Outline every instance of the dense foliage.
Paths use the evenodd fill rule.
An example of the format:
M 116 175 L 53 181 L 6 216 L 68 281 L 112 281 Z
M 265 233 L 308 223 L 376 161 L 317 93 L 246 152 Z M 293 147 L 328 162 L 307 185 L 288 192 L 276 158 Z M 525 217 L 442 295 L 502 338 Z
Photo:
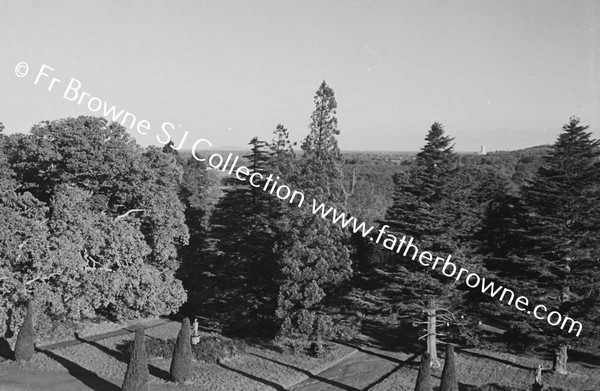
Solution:
M 86 319 L 102 315 L 112 318 L 167 314 L 178 309 L 187 297 L 181 283 L 174 275 L 179 265 L 177 249 L 188 242 L 188 232 L 184 218 L 184 205 L 179 201 L 178 190 L 182 172 L 172 157 L 153 147 L 143 149 L 135 144 L 122 126 L 98 118 L 81 117 L 42 123 L 33 127 L 29 135 L 18 134 L 2 138 L 2 188 L 0 208 L 4 217 L 0 222 L 0 247 L 3 289 L 0 305 L 5 308 L 1 325 L 5 334 L 10 334 L 24 314 L 24 303 L 32 297 L 39 309 L 39 328 L 50 327 L 56 322 Z
M 373 241 L 383 225 L 396 237 L 412 237 L 419 249 L 452 259 L 463 267 L 531 299 L 528 308 L 537 303 L 586 323 L 581 341 L 592 336 L 600 321 L 600 143 L 576 117 L 569 120 L 553 145 L 482 155 L 457 153 L 442 123 L 433 123 L 424 135 L 424 145 L 418 153 L 342 153 L 338 146 L 337 103 L 333 89 L 323 81 L 314 97 L 314 109 L 299 151 L 294 150 L 289 130 L 279 123 L 270 142 L 252 137 L 249 151 L 239 161 L 249 169 L 241 178 L 232 177 L 172 148 L 140 147 L 121 125 L 92 117 L 71 118 L 37 124 L 26 134 L 0 135 L 0 330 L 5 338 L 12 338 L 25 317 L 27 303 L 34 300 L 37 310 L 36 331 L 44 332 L 62 322 L 83 320 L 100 316 L 116 319 L 177 312 L 190 294 L 182 313 L 216 323 L 230 331 L 308 342 L 316 355 L 322 352 L 322 341 L 349 331 L 361 321 L 377 321 L 396 326 L 401 318 L 404 327 L 422 319 L 425 299 L 433 296 L 444 312 L 443 332 L 448 340 L 477 343 L 482 334 L 474 326 L 480 321 L 508 328 L 507 339 L 521 346 L 565 341 L 565 332 L 428 268 Z M 312 212 L 313 199 L 376 228 L 365 236 Z M 304 206 L 282 200 L 262 187 L 274 181 L 304 194 Z

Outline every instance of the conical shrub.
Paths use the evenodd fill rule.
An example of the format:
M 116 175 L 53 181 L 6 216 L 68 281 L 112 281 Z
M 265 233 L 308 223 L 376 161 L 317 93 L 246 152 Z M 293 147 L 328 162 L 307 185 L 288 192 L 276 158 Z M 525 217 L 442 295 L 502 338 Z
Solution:
M 180 383 L 187 381 L 191 375 L 192 354 L 191 339 L 191 330 L 189 318 L 183 318 L 181 329 L 178 335 L 173 354 L 170 371 L 173 381 Z
M 133 350 L 130 358 L 122 387 L 122 391 L 147 391 L 148 387 L 149 372 L 147 362 L 144 339 L 145 339 L 144 329 L 140 328 L 136 329 Z
M 446 353 L 443 371 L 441 381 L 440 391 L 458 391 L 459 389 L 456 375 L 455 362 L 454 345 L 447 344 L 446 349 Z
M 27 307 L 27 312 L 22 325 L 18 333 L 14 353 L 15 361 L 28 361 L 32 359 L 35 350 L 34 341 L 34 330 L 33 317 L 34 315 L 33 302 L 29 300 Z
M 423 353 L 421 359 L 420 366 L 415 388 L 415 391 L 432 391 L 432 383 L 430 373 L 430 357 L 429 353 Z

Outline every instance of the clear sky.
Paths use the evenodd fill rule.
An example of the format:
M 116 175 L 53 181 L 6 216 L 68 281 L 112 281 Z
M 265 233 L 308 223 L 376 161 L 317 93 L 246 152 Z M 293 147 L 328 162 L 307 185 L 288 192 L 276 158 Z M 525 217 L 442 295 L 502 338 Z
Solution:
M 562 125 L 574 114 L 593 129 L 595 138 L 600 138 L 600 2 L 596 0 L 350 1 L 60 1 L 0 1 L 0 118 L 9 132 L 27 132 L 35 122 L 93 113 L 85 106 L 62 98 L 70 78 L 81 80 L 83 90 L 152 124 L 147 136 L 136 136 L 141 145 L 155 144 L 163 122 L 181 125 L 173 140 L 178 143 L 186 130 L 190 132 L 185 148 L 201 137 L 209 140 L 216 146 L 245 146 L 252 136 L 269 139 L 277 123 L 285 124 L 296 141 L 306 136 L 315 92 L 323 79 L 336 91 L 341 148 L 348 150 L 415 150 L 421 147 L 426 131 L 434 120 L 443 123 L 460 151 L 478 150 L 482 144 L 489 150 L 514 149 L 553 142 Z M 56 69 L 34 86 L 33 82 L 42 63 Z M 22 61 L 29 63 L 29 74 L 22 78 L 15 77 L 15 66 Z M 46 91 L 53 76 L 61 80 L 51 91 Z

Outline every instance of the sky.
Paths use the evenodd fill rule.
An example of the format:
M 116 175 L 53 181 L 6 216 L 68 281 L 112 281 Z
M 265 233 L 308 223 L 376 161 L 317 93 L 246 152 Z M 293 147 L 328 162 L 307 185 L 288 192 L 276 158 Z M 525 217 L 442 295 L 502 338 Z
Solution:
M 339 145 L 344 150 L 419 150 L 433 121 L 441 122 L 455 141 L 457 151 L 477 151 L 484 144 L 488 151 L 518 149 L 553 142 L 569 118 L 575 114 L 600 139 L 600 2 L 595 0 L 351 1 L 80 1 L 0 1 L 0 49 L 0 119 L 8 133 L 26 132 L 39 121 L 102 113 L 89 110 L 99 102 L 133 114 L 138 124 L 145 119 L 151 129 L 131 130 L 141 145 L 160 145 L 157 138 L 166 139 L 160 127 L 166 126 L 175 143 L 189 149 L 199 139 L 209 140 L 214 147 L 230 146 L 245 147 L 254 135 L 269 141 L 279 122 L 288 128 L 294 142 L 306 137 L 315 93 L 323 79 L 333 88 L 338 105 Z M 64 97 L 72 77 L 81 83 L 74 102 Z M 43 64 L 46 75 L 33 84 Z M 15 72 L 24 70 L 27 62 L 28 72 L 21 78 Z M 48 91 L 53 78 L 60 80 Z

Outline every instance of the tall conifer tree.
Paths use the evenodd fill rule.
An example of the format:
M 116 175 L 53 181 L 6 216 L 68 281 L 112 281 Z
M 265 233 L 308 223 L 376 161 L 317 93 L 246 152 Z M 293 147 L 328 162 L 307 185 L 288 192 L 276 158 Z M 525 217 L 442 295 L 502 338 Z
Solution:
M 308 205 L 301 208 L 290 209 L 286 219 L 286 234 L 280 242 L 281 254 L 280 264 L 281 270 L 280 289 L 277 316 L 282 323 L 281 334 L 306 336 L 318 339 L 331 336 L 333 322 L 327 311 L 327 302 L 335 300 L 340 289 L 352 274 L 350 255 L 348 247 L 349 234 L 337 225 L 311 213 L 313 196 L 318 203 L 323 202 L 332 207 L 342 208 L 346 198 L 341 167 L 342 159 L 336 136 L 340 134 L 337 124 L 336 110 L 337 106 L 333 89 L 323 82 L 314 96 L 315 110 L 312 115 L 308 133 L 301 146 L 303 154 L 298 163 L 298 169 L 292 174 L 293 184 L 305 194 Z
M 456 194 L 456 182 L 454 177 L 457 172 L 456 164 L 457 156 L 453 149 L 452 138 L 446 135 L 443 126 L 436 122 L 431 126 L 425 139 L 425 143 L 409 170 L 395 175 L 393 201 L 381 223 L 390 226 L 388 231 L 399 238 L 406 236 L 407 242 L 411 236 L 420 251 L 429 251 L 437 256 L 444 257 L 450 254 L 459 259 L 461 255 L 458 241 L 457 222 L 461 212 L 461 203 Z M 394 300 L 399 301 L 403 311 L 418 313 L 421 308 L 420 302 L 423 295 L 430 295 L 441 299 L 456 292 L 450 288 L 449 280 L 438 273 L 433 275 L 430 269 L 423 268 L 419 263 L 412 260 L 412 253 L 408 253 L 406 258 L 400 253 L 385 251 L 384 256 L 388 261 L 386 269 L 391 274 L 379 276 L 388 287 L 386 294 Z
M 449 194 L 451 179 L 456 170 L 456 162 L 457 156 L 453 149 L 452 138 L 446 135 L 443 126 L 436 122 L 431 127 L 425 139 L 426 143 L 417 155 L 415 163 L 406 175 L 398 175 L 394 177 L 395 188 L 392 206 L 387 210 L 385 222 L 391 226 L 391 230 L 399 234 L 412 236 L 422 244 L 423 250 L 449 252 L 455 249 L 447 239 L 454 216 L 450 213 L 453 207 L 452 198 L 453 194 Z
M 485 247 L 494 260 L 488 267 L 502 277 L 504 284 L 546 306 L 549 312 L 555 310 L 581 321 L 588 319 L 591 327 L 600 319 L 600 287 L 597 283 L 600 275 L 598 236 L 600 238 L 600 149 L 600 141 L 592 139 L 587 127 L 581 124 L 579 118 L 573 117 L 563 126 L 562 131 L 534 177 L 522 187 L 521 197 L 507 196 L 490 205 L 483 227 Z M 549 341 L 548 332 L 558 337 L 559 330 L 551 327 L 544 322 L 537 322 L 521 313 L 498 307 L 505 320 L 509 320 L 516 333 L 523 338 L 522 342 Z
M 264 190 L 269 174 L 269 154 L 267 150 L 268 144 L 255 137 L 250 141 L 251 153 L 245 157 L 249 162 L 248 167 L 250 174 L 242 180 L 235 177 L 226 179 L 229 187 L 215 209 L 211 218 L 212 236 L 217 241 L 216 246 L 219 252 L 217 266 L 213 272 L 217 275 L 217 283 L 216 287 L 219 291 L 220 300 L 224 300 L 228 303 L 227 310 L 232 325 L 243 327 L 259 318 L 273 318 L 277 301 L 278 288 L 274 280 L 278 269 L 275 242 L 278 237 L 280 212 L 280 201 L 275 194 L 270 194 L 271 184 Z M 249 176 L 257 174 L 250 183 Z
M 538 274 L 534 294 L 547 304 L 549 308 L 557 308 L 572 316 L 579 315 L 598 316 L 598 298 L 600 294 L 600 288 L 596 282 L 600 276 L 600 272 L 598 239 L 600 235 L 600 141 L 592 138 L 587 126 L 582 125 L 578 117 L 573 117 L 563 126 L 562 131 L 535 177 L 523 188 L 523 198 L 530 211 L 528 229 L 526 234 L 532 245 L 522 251 L 530 269 L 535 268 Z M 580 306 L 584 301 L 587 305 Z M 595 307 L 590 306 L 595 301 Z

